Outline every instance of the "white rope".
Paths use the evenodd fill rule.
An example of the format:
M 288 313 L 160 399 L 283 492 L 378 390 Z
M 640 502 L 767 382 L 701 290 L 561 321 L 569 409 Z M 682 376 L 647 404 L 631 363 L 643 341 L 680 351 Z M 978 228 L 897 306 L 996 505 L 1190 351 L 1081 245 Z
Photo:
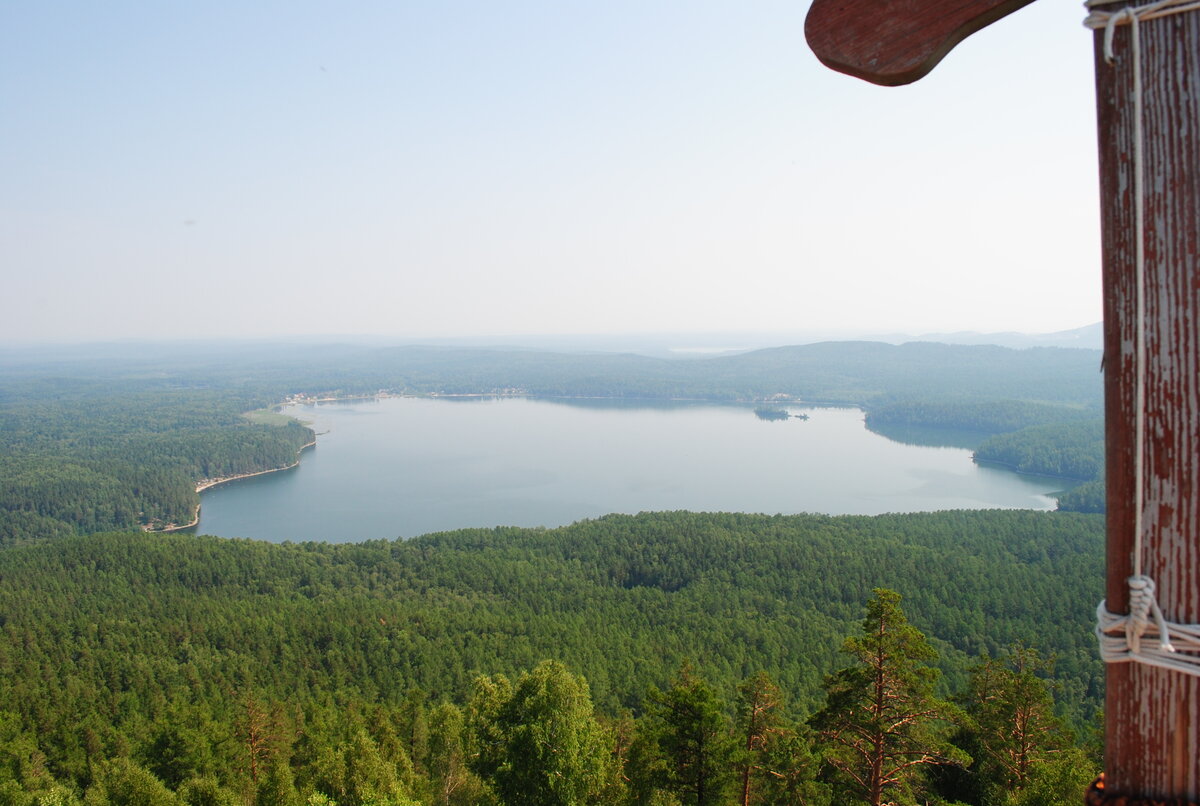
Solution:
M 1133 25 L 1134 75 L 1135 83 L 1140 77 L 1140 71 L 1136 66 L 1139 60 L 1138 23 L 1185 12 L 1200 10 L 1200 0 L 1161 0 L 1150 2 L 1143 6 L 1127 6 L 1116 11 L 1099 11 L 1099 6 L 1109 6 L 1123 0 L 1087 0 L 1084 5 L 1090 13 L 1084 21 L 1085 27 L 1094 30 L 1104 29 L 1104 60 L 1112 65 L 1112 35 L 1116 34 L 1116 25 Z
M 1084 23 L 1087 28 L 1104 30 L 1104 56 L 1109 65 L 1114 61 L 1113 42 L 1116 26 L 1128 24 L 1130 29 L 1134 106 L 1133 162 L 1134 170 L 1136 318 L 1135 402 L 1134 521 L 1133 575 L 1128 578 L 1130 614 L 1124 615 L 1109 612 L 1103 600 L 1097 608 L 1097 633 L 1102 658 L 1107 664 L 1133 661 L 1200 676 L 1200 656 L 1179 654 L 1183 652 L 1200 653 L 1200 625 L 1181 625 L 1166 620 L 1156 600 L 1154 580 L 1143 574 L 1143 516 L 1145 496 L 1145 408 L 1146 365 L 1145 326 L 1145 239 L 1143 133 L 1143 97 L 1141 67 L 1140 22 L 1200 9 L 1200 0 L 1162 0 L 1139 6 L 1128 6 L 1113 12 L 1098 10 L 1098 6 L 1109 5 L 1121 0 L 1089 0 L 1085 5 L 1091 11 Z M 1143 647 L 1141 639 L 1149 635 L 1158 637 L 1158 648 Z
M 1090 12 L 1084 22 L 1084 26 L 1094 30 L 1105 29 L 1105 60 L 1111 64 L 1113 60 L 1113 38 L 1116 25 L 1131 24 L 1134 28 L 1134 38 L 1137 38 L 1136 29 L 1138 21 L 1147 21 L 1166 16 L 1200 9 L 1200 0 L 1160 0 L 1140 6 L 1129 6 L 1114 12 L 1097 10 L 1101 6 L 1114 4 L 1123 0 L 1088 0 L 1084 5 Z M 1136 52 L 1138 46 L 1135 40 L 1134 48 Z
M 1105 601 L 1097 607 L 1097 632 L 1102 660 L 1108 663 L 1136 662 L 1200 676 L 1200 654 L 1184 654 L 1200 652 L 1200 625 L 1181 625 L 1166 621 L 1154 600 L 1152 581 L 1136 599 L 1131 590 L 1131 613 L 1127 615 L 1114 614 L 1107 610 Z M 1158 639 L 1156 643 L 1141 644 L 1142 637 Z M 1138 611 L 1145 605 L 1147 610 Z

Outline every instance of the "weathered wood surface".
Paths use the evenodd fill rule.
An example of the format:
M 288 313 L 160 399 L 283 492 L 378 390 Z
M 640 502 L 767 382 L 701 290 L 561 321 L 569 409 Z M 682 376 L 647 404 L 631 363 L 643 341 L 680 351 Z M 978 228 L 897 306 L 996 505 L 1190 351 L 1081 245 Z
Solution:
M 1193 12 L 1141 23 L 1145 160 L 1146 340 L 1147 344 L 1144 573 L 1156 580 L 1159 602 L 1168 621 L 1200 624 L 1200 13 Z M 1134 506 L 1136 295 L 1133 138 L 1134 118 L 1132 55 L 1129 26 L 1117 29 L 1114 65 L 1103 62 L 1103 32 L 1095 33 L 1102 213 L 1108 514 L 1107 606 L 1114 612 L 1129 612 L 1126 579 L 1132 572 Z M 1200 799 L 1200 678 L 1132 663 L 1108 666 L 1106 770 L 1107 792 L 1162 798 Z
M 971 34 L 1033 1 L 1029 0 L 814 0 L 805 22 L 806 39 L 816 56 L 829 68 L 878 84 L 892 86 L 910 83 L 924 76 L 956 45 Z

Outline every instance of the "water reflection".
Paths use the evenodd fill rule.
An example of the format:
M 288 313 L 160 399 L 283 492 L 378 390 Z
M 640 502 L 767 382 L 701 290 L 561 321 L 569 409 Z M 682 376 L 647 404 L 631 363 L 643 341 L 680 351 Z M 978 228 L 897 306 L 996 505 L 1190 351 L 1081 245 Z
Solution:
M 893 441 L 907 445 L 933 447 L 947 447 L 960 448 L 973 451 L 992 434 L 986 432 L 947 428 L 936 428 L 906 425 L 872 423 L 868 426 L 871 431 Z
M 810 420 L 765 421 L 755 416 L 753 405 L 723 405 L 702 401 L 534 399 L 507 397 L 448 397 L 444 398 L 390 398 L 295 406 L 290 412 L 324 433 L 296 470 L 215 488 L 204 494 L 199 531 L 223 536 L 281 540 L 357 541 L 469 527 L 558 525 L 613 512 L 675 510 L 858 514 L 964 508 L 1054 508 L 1046 492 L 1064 487 L 1062 480 L 1044 481 L 974 464 L 965 440 L 927 439 L 925 445 L 888 438 L 866 429 L 860 410 L 779 405 L 791 415 L 806 414 Z

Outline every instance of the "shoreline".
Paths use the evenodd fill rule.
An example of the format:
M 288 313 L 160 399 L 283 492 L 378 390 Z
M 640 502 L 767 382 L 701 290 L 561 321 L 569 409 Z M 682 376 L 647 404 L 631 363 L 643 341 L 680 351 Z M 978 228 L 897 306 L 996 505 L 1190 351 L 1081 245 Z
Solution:
M 270 469 L 214 479 L 207 479 L 197 483 L 195 490 L 197 494 L 221 485 L 239 480 L 297 468 L 300 463 L 301 455 L 305 450 L 316 446 L 316 438 L 297 449 L 295 461 L 287 465 Z M 193 518 L 189 523 L 181 525 L 169 525 L 159 529 L 144 528 L 143 531 L 150 533 L 174 533 L 195 527 L 199 522 L 202 503 L 196 503 Z
M 297 448 L 296 453 L 297 457 L 295 461 L 287 465 L 275 468 L 213 479 L 207 479 L 197 483 L 195 491 L 199 493 L 217 486 L 241 479 L 277 472 L 294 468 L 298 466 L 300 461 L 300 454 L 305 450 L 316 445 L 315 439 Z
M 628 397 L 605 395 L 537 395 L 517 390 L 506 390 L 501 392 L 430 393 L 397 393 L 381 392 L 374 394 L 340 397 L 296 397 L 268 407 L 295 422 L 303 422 L 291 414 L 298 408 L 345 401 L 378 401 L 384 399 L 515 399 L 557 401 L 667 401 L 679 403 L 695 403 L 746 408 L 749 401 L 727 401 L 698 398 Z M 1011 464 L 995 460 L 981 459 L 972 450 L 969 460 L 977 466 L 990 465 L 1015 476 L 1044 478 L 1052 488 L 1039 490 L 1037 495 L 1048 502 L 1051 512 L 1056 498 L 1072 488 L 1089 480 L 1022 470 Z M 319 434 L 310 429 L 311 440 L 296 448 L 294 461 L 282 466 L 221 477 L 201 479 L 195 482 L 195 491 L 200 499 L 204 491 L 235 481 L 297 468 L 301 463 L 303 451 L 316 446 Z M 859 411 L 865 422 L 867 411 L 863 405 L 850 402 L 783 399 L 772 396 L 771 403 L 782 409 L 803 409 L 840 408 Z M 195 529 L 201 520 L 202 499 L 195 506 L 191 519 L 185 524 L 169 523 L 157 528 L 145 524 L 142 532 L 170 534 Z M 877 432 L 864 422 L 865 430 L 887 439 L 887 435 Z M 788 413 L 788 418 L 808 419 L 808 415 Z M 925 426 L 930 430 L 959 430 Z
M 476 399 L 587 400 L 704 403 L 719 405 L 731 405 L 774 404 L 784 406 L 816 408 L 856 408 L 866 412 L 866 403 L 849 400 L 825 399 L 804 399 L 795 397 L 729 398 L 660 396 L 648 395 L 575 395 L 538 393 L 517 389 L 483 392 L 381 392 L 356 395 L 320 397 L 298 395 L 272 407 L 281 411 L 290 406 L 368 400 L 399 399 Z
M 1038 471 L 1031 471 L 1021 470 L 1017 464 L 986 458 L 977 457 L 972 451 L 972 461 L 981 466 L 993 466 L 1013 473 L 1018 475 L 1075 482 L 1076 486 L 1093 481 L 1098 481 L 1100 477 L 1082 478 Z

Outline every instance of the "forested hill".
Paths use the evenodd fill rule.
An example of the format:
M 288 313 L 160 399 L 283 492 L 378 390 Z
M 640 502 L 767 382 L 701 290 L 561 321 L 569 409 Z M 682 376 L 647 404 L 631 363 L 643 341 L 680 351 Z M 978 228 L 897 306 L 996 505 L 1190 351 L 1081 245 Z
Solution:
M 977 401 L 1003 399 L 1093 407 L 1100 405 L 1102 390 L 1098 372 L 1099 355 L 1097 351 L 1044 348 L 1017 350 L 991 346 L 970 346 L 917 342 L 893 346 L 875 342 L 832 342 L 801 346 L 764 349 L 737 356 L 709 359 L 703 372 L 710 378 L 726 379 L 730 386 L 740 382 L 761 383 L 764 391 L 772 382 L 782 387 L 779 391 L 804 397 L 842 401 L 873 407 L 890 400 L 911 398 Z
M 868 405 L 895 398 L 1011 399 L 1095 407 L 1101 403 L 1098 351 L 1041 347 L 1027 350 L 927 343 L 830 342 L 760 350 L 735 356 L 674 360 L 627 354 L 580 354 L 432 347 L 364 347 L 341 345 L 255 345 L 183 349 L 164 346 L 82 351 L 55 355 L 0 352 L 0 404 L 41 399 L 66 381 L 75 384 L 69 394 L 94 393 L 105 383 L 112 392 L 114 382 L 146 388 L 224 388 L 276 398 L 293 392 L 363 394 L 385 389 L 412 393 L 482 393 L 516 390 L 542 395 L 758 400 L 776 395 Z
M 281 545 L 178 535 L 110 534 L 68 538 L 0 551 L 0 710 L 0 733 L 12 753 L 0 752 L 0 778 L 33 776 L 21 760 L 40 754 L 42 774 L 82 790 L 105 759 L 133 758 L 175 786 L 193 775 L 211 775 L 235 789 L 245 782 L 246 702 L 287 703 L 286 717 L 301 742 L 271 751 L 293 754 L 293 768 L 321 771 L 323 755 L 345 746 L 364 725 L 399 724 L 406 703 L 464 703 L 478 674 L 515 674 L 549 658 L 585 676 L 601 713 L 643 712 L 649 687 L 664 687 L 686 659 L 730 702 L 739 681 L 764 670 L 782 687 L 797 719 L 820 706 L 822 677 L 843 662 L 842 639 L 855 631 L 873 586 L 888 586 L 903 593 L 907 614 L 939 650 L 947 692 L 963 690 L 966 667 L 1019 641 L 1057 658 L 1058 705 L 1079 725 L 1087 725 L 1102 695 L 1102 674 L 1089 624 L 1103 581 L 1103 519 L 1076 514 L 994 511 L 860 517 L 661 513 L 607 517 L 557 529 L 465 530 L 390 543 Z

